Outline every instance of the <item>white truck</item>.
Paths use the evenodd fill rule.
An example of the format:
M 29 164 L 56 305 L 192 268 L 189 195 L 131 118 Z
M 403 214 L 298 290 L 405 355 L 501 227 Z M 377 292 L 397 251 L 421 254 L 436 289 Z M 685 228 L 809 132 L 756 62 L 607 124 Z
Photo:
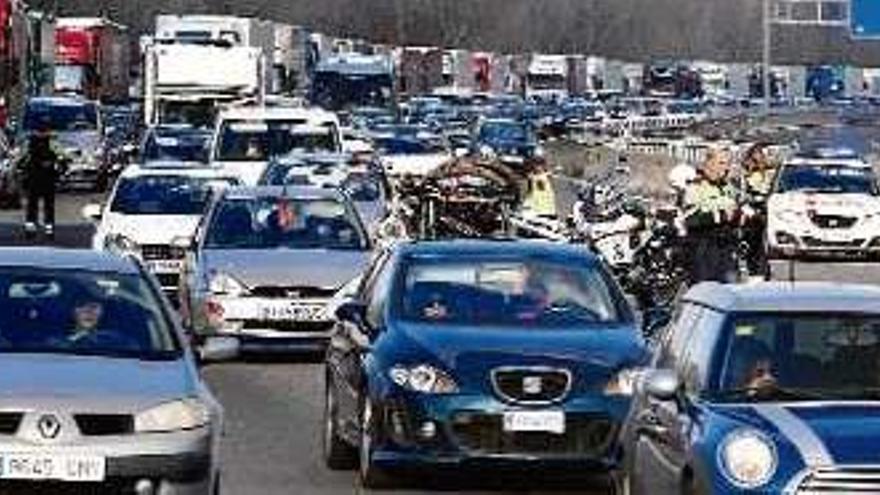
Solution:
M 159 15 L 156 20 L 156 35 L 144 47 L 144 114 L 147 125 L 166 124 L 187 124 L 203 127 L 211 127 L 219 105 L 242 99 L 255 99 L 261 102 L 272 85 L 271 69 L 275 45 L 274 26 L 270 23 L 254 19 L 228 16 L 173 16 Z
M 565 55 L 534 54 L 531 59 L 528 67 L 526 96 L 546 100 L 561 100 L 568 96 L 568 61 Z

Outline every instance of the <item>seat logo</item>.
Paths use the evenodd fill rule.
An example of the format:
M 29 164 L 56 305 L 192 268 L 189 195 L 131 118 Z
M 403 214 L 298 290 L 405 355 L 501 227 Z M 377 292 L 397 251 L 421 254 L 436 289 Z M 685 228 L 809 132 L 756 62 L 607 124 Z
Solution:
M 543 391 L 543 384 L 541 376 L 524 376 L 522 382 L 522 389 L 525 394 L 530 395 L 540 395 Z
M 48 413 L 39 418 L 37 425 L 39 431 L 43 438 L 48 439 L 54 439 L 59 435 L 61 428 L 61 424 L 57 417 Z

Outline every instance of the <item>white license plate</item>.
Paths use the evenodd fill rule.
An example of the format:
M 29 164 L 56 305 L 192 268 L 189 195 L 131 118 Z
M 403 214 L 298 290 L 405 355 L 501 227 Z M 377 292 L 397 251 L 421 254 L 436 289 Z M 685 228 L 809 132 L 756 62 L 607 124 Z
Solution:
M 19 480 L 55 480 L 73 482 L 99 482 L 104 480 L 106 475 L 106 458 L 95 456 L 70 456 L 27 454 L 0 454 L 0 479 Z
M 833 242 L 847 242 L 853 240 L 851 233 L 847 231 L 832 231 L 825 231 L 823 237 L 826 241 Z
M 286 304 L 268 305 L 260 307 L 260 319 L 272 321 L 301 321 L 305 322 L 312 321 L 321 321 L 323 314 L 323 307 L 314 305 L 304 305 L 296 303 L 284 303 Z
M 182 260 L 150 260 L 145 262 L 147 269 L 154 273 L 180 273 L 182 266 Z
M 561 434 L 565 433 L 565 414 L 561 411 L 513 411 L 504 413 L 503 420 L 503 430 L 509 432 L 547 432 L 557 434 Z

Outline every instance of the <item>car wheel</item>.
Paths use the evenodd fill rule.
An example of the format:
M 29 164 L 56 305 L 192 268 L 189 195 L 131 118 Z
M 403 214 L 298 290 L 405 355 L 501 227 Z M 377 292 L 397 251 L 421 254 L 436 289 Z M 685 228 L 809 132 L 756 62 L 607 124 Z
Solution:
M 376 466 L 373 460 L 373 436 L 375 419 L 373 406 L 371 401 L 368 397 L 364 399 L 361 409 L 361 415 L 359 451 L 359 476 L 362 487 L 373 489 L 390 488 L 390 480 L 386 472 Z
M 325 463 L 327 467 L 333 470 L 348 470 L 356 467 L 357 455 L 357 451 L 340 437 L 338 430 L 338 409 L 334 387 L 328 376 L 326 387 L 324 415 L 323 450 Z

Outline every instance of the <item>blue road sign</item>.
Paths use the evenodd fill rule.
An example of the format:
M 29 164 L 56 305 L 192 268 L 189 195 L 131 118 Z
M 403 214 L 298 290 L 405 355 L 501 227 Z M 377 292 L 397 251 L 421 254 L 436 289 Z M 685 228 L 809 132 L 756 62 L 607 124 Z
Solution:
M 850 15 L 851 31 L 853 38 L 871 38 L 880 39 L 880 0 L 851 0 Z

